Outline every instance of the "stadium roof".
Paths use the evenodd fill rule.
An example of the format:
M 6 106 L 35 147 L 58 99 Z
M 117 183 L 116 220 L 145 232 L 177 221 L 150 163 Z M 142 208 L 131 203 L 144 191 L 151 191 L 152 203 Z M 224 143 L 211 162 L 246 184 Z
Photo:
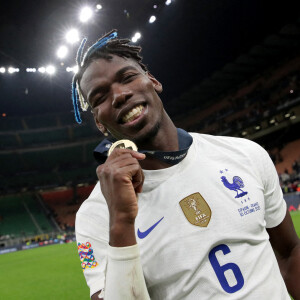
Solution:
M 1 6 L 0 23 L 1 44 L 0 49 L 0 68 L 12 66 L 21 70 L 17 74 L 0 74 L 1 114 L 12 115 L 23 115 L 38 114 L 47 112 L 72 111 L 70 92 L 71 73 L 66 73 L 66 67 L 74 65 L 74 57 L 78 44 L 69 47 L 70 53 L 69 57 L 62 62 L 56 56 L 57 47 L 63 43 L 66 30 L 76 26 L 82 35 L 86 35 L 91 42 L 112 28 L 118 28 L 120 37 L 130 37 L 136 32 L 140 32 L 142 36 L 139 42 L 143 48 L 144 60 L 154 75 L 163 83 L 164 89 L 163 99 L 167 107 L 171 111 L 180 95 L 201 82 L 202 98 L 190 101 L 191 106 L 207 101 L 211 96 L 228 88 L 276 59 L 278 53 L 295 49 L 299 35 L 299 1 L 233 0 L 229 1 L 209 0 L 172 0 L 170 5 L 166 5 L 166 0 L 107 0 L 85 1 L 84 4 L 93 7 L 94 16 L 89 23 L 80 23 L 78 16 L 83 1 L 58 0 L 40 1 L 27 0 L 27 1 L 7 1 Z M 36 68 L 51 63 L 57 67 L 56 75 L 49 76 L 38 73 L 30 74 L 25 72 L 25 68 Z M 156 15 L 156 21 L 152 24 L 148 22 L 151 15 Z M 96 4 L 102 4 L 102 10 L 95 11 Z
M 179 98 L 174 101 L 176 107 L 172 111 L 179 119 L 181 113 L 184 118 L 184 116 L 181 112 L 185 109 L 191 109 L 207 105 L 208 105 L 211 99 L 216 100 L 216 97 L 236 89 L 240 85 L 270 68 L 283 61 L 299 54 L 300 50 L 300 18 L 295 22 L 284 26 L 277 34 L 273 34 L 267 37 L 261 44 L 251 47 L 248 52 L 239 56 L 232 62 L 227 64 L 220 70 L 216 71 L 209 77 L 203 80 L 194 87 L 190 89 Z M 184 104 L 181 100 L 181 98 L 185 99 Z M 193 97 L 194 93 L 198 97 Z

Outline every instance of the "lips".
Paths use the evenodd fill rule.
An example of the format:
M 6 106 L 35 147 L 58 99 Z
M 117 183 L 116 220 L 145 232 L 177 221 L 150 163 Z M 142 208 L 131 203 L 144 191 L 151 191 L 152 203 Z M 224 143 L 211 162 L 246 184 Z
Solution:
M 120 122 L 123 124 L 129 123 L 140 117 L 139 116 L 141 115 L 144 108 L 144 105 L 140 104 L 136 104 L 138 105 L 133 106 L 127 113 L 120 118 Z

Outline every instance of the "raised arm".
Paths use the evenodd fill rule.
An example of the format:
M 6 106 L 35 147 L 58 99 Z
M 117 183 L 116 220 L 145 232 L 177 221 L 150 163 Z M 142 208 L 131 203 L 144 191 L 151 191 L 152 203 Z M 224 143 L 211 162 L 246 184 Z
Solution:
M 288 209 L 286 215 L 282 223 L 275 227 L 267 229 L 270 237 L 270 242 L 273 248 L 277 258 L 281 272 L 288 290 L 291 296 L 296 300 L 300 300 L 300 241 L 295 231 Z
M 144 159 L 146 155 L 127 149 L 115 149 L 108 158 L 105 164 L 101 165 L 97 168 L 97 174 L 100 181 L 102 192 L 107 202 L 110 220 L 110 237 L 109 244 L 113 247 L 121 247 L 135 245 L 136 241 L 134 227 L 135 219 L 138 212 L 137 196 L 136 194 L 142 191 L 142 188 L 144 177 L 142 170 L 138 162 L 138 159 Z
M 105 286 L 104 290 L 105 294 L 105 299 L 109 300 L 128 299 L 140 299 L 138 300 L 150 299 L 147 291 L 140 260 L 139 251 L 136 240 L 134 223 L 138 212 L 137 193 L 141 193 L 144 180 L 143 173 L 138 161 L 145 158 L 145 155 L 128 149 L 115 149 L 104 164 L 97 168 L 97 175 L 100 181 L 101 189 L 106 200 L 109 212 L 109 238 L 108 255 Z M 92 300 L 98 299 L 99 292 L 92 296 Z M 129 275 L 134 273 L 134 277 Z

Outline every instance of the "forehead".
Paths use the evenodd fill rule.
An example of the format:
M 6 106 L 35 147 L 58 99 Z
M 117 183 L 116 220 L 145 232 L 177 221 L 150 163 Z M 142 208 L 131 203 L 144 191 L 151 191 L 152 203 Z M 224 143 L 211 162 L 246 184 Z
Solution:
M 113 76 L 121 69 L 128 66 L 132 66 L 141 72 L 143 71 L 139 64 L 135 61 L 133 59 L 120 57 L 115 55 L 111 55 L 112 59 L 107 59 L 101 58 L 94 60 L 87 68 L 83 74 L 81 81 L 81 85 L 85 85 L 96 79 L 103 78 L 103 79 L 112 77 Z

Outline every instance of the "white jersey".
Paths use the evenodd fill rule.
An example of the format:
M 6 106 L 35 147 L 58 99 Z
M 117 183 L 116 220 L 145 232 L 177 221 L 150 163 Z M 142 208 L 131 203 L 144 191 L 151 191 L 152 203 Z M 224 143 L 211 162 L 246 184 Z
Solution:
M 275 168 L 266 151 L 254 142 L 244 139 L 228 137 L 217 137 L 201 134 L 192 134 L 193 142 L 185 159 L 177 165 L 165 169 L 150 171 L 144 169 L 145 181 L 138 201 L 139 209 L 135 224 L 137 242 L 140 249 L 143 270 L 147 286 L 151 299 L 163 300 L 227 299 L 268 299 L 277 300 L 290 299 L 273 252 L 266 229 L 279 225 L 284 219 L 286 212 L 286 205 L 279 184 Z M 106 260 L 106 251 L 109 239 L 109 222 L 108 209 L 98 182 L 89 198 L 81 205 L 76 218 L 76 232 L 79 251 L 85 277 L 90 288 L 91 295 L 104 287 Z

